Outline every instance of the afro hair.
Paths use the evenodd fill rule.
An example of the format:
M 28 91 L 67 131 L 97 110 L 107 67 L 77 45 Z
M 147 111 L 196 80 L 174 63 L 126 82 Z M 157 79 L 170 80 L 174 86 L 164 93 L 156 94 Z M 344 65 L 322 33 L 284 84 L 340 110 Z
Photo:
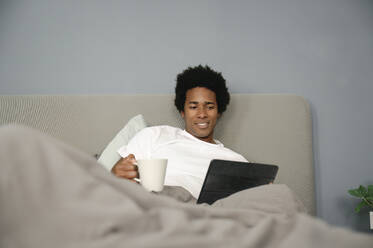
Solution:
M 186 92 L 190 89 L 197 87 L 204 87 L 212 91 L 216 94 L 216 98 L 218 107 L 218 113 L 223 113 L 229 103 L 230 99 L 230 95 L 226 86 L 226 82 L 221 73 L 213 70 L 208 66 L 199 65 L 195 67 L 189 67 L 181 73 L 177 75 L 175 93 L 175 105 L 179 112 L 184 111 L 184 107 L 186 96 Z

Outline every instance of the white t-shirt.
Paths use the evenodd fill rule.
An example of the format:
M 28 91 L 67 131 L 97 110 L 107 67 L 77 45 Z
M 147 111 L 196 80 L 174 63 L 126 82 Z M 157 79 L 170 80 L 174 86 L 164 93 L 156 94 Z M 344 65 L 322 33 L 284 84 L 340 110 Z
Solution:
M 167 158 L 168 162 L 165 180 L 165 185 L 174 186 L 181 186 L 187 190 L 196 198 L 198 198 L 202 185 L 210 163 L 211 159 L 219 159 L 248 162 L 243 156 L 225 147 L 220 141 L 214 140 L 216 144 L 205 142 L 195 137 L 184 130 L 169 126 L 152 126 L 144 129 L 137 133 L 130 141 L 127 146 L 122 147 L 117 151 L 122 157 L 126 157 L 131 153 L 135 155 L 136 159 L 161 158 Z

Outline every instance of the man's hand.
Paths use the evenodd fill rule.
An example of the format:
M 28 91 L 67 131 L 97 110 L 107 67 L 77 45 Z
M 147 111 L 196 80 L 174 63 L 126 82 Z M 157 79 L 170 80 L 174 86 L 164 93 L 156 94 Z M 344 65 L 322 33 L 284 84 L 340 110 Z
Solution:
M 135 156 L 131 154 L 124 158 L 121 158 L 113 167 L 111 171 L 114 174 L 118 177 L 124 178 L 136 182 L 133 178 L 138 178 L 138 169 L 136 165 L 135 166 L 136 161 Z

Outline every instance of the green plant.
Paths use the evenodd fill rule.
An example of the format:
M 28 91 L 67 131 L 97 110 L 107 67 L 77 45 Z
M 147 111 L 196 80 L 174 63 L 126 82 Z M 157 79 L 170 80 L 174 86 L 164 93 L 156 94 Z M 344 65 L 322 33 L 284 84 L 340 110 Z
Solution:
M 348 193 L 353 196 L 357 197 L 361 199 L 361 202 L 356 206 L 355 211 L 356 213 L 360 212 L 361 208 L 364 206 L 366 206 L 372 209 L 373 211 L 373 185 L 368 185 L 366 189 L 364 186 L 360 185 L 359 188 L 353 189 L 348 190 Z

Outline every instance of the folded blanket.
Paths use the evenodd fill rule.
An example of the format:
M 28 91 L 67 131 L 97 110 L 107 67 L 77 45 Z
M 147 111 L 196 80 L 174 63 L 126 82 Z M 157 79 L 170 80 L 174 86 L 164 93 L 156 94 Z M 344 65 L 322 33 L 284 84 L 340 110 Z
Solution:
M 215 203 L 212 206 L 181 202 L 192 200 L 188 196 L 182 197 L 177 193 L 170 197 L 171 193 L 152 194 L 147 192 L 138 184 L 117 178 L 98 165 L 93 158 L 36 131 L 21 127 L 8 126 L 0 128 L 0 247 L 36 248 L 47 247 L 218 247 L 372 247 L 373 237 L 330 226 L 319 220 L 306 215 L 303 206 L 286 185 L 267 185 L 239 192 Z

